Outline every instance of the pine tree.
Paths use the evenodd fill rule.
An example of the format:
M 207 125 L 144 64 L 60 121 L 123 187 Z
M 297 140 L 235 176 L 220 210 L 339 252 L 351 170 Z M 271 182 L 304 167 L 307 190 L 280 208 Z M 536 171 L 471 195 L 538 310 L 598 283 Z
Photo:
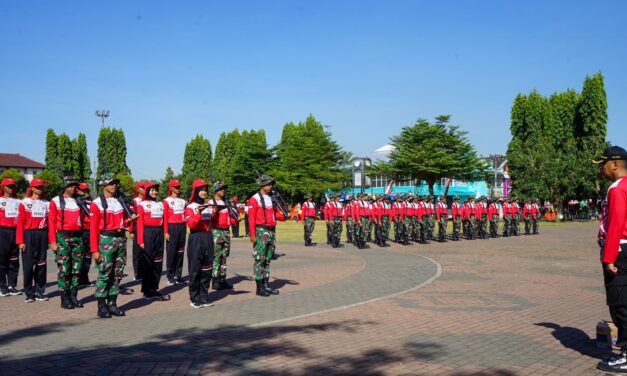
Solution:
M 171 180 L 179 180 L 180 182 L 181 178 L 180 175 L 175 175 L 171 167 L 167 167 L 166 172 L 164 178 L 160 181 L 159 194 L 159 198 L 160 200 L 164 199 L 168 196 L 169 184 Z
M 57 151 L 57 136 L 53 129 L 48 129 L 46 134 L 45 159 L 46 169 L 57 172 L 60 170 Z
M 55 172 L 62 178 L 65 176 L 77 176 L 78 166 L 77 159 L 74 153 L 74 149 L 72 141 L 67 134 L 63 133 L 57 137 L 57 148 L 56 152 L 58 156 L 59 170 Z
M 73 141 L 74 147 L 74 155 L 76 159 L 77 165 L 77 171 L 75 171 L 75 177 L 81 181 L 85 182 L 89 180 L 92 173 L 88 154 L 87 149 L 87 142 L 86 137 L 84 133 L 80 132 L 77 138 Z
M 109 172 L 118 175 L 130 175 L 130 170 L 126 162 L 126 155 L 127 153 L 125 137 L 122 129 L 118 129 L 106 127 L 101 127 L 98 139 L 98 150 L 97 154 L 98 162 L 97 172 L 99 176 L 104 172 Z
M 253 130 L 249 131 L 244 130 L 241 134 L 241 138 L 238 149 L 234 155 L 231 164 L 231 183 L 229 190 L 232 196 L 244 197 L 248 197 L 259 189 L 256 183 L 257 177 L 254 171 L 255 168 L 261 174 L 268 174 L 268 165 L 271 157 L 271 153 L 267 146 L 265 132 L 262 130 L 257 131 Z
M 182 192 L 185 197 L 189 197 L 191 190 L 191 184 L 196 179 L 204 179 L 208 184 L 210 182 L 212 159 L 212 151 L 210 142 L 201 135 L 198 135 L 188 143 L 185 148 L 183 165 L 182 170 Z
M 222 133 L 216 146 L 216 149 L 213 160 L 213 177 L 228 184 L 231 184 L 231 165 L 234 156 L 238 150 L 241 139 L 241 135 L 237 129 L 236 129 L 228 133 Z

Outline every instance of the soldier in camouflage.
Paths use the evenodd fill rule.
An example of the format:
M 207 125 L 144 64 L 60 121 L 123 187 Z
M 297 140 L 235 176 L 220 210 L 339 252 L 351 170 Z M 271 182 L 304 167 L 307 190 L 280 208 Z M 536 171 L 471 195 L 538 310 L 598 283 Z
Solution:
M 332 209 L 331 213 L 332 223 L 332 244 L 333 248 L 338 248 L 345 246 L 340 242 L 342 229 L 342 225 L 343 207 L 340 201 L 340 195 L 334 195 L 331 204 Z
M 306 201 L 301 205 L 301 219 L 304 223 L 304 240 L 305 246 L 312 246 L 316 245 L 312 242 L 312 236 L 315 226 L 316 210 L 316 206 L 313 201 L 313 197 L 310 193 L 305 196 Z
M 354 195 L 351 195 L 350 199 L 345 201 L 344 209 L 345 208 L 343 217 L 346 222 L 347 242 L 352 244 L 354 241 L 355 226 L 354 223 L 354 205 L 355 199 Z

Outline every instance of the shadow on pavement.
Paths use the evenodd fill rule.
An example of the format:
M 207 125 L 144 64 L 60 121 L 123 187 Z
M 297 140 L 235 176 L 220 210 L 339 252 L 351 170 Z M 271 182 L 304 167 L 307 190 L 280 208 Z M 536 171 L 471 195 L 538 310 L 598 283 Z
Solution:
M 595 340 L 589 337 L 587 333 L 577 328 L 571 327 L 563 327 L 558 324 L 547 322 L 543 322 L 539 323 L 535 323 L 535 325 L 553 329 L 551 334 L 565 347 L 576 351 L 583 355 L 600 359 L 608 352 L 597 348 Z

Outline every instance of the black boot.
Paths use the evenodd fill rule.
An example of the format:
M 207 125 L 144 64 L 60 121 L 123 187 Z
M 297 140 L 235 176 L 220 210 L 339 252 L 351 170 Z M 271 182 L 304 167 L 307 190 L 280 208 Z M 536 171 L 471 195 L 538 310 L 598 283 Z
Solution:
M 97 316 L 101 318 L 111 318 L 111 313 L 110 313 L 106 303 L 106 298 L 97 298 L 98 302 L 98 307 Z
M 279 291 L 271 288 L 269 285 L 268 279 L 266 278 L 267 279 L 263 279 L 262 282 L 263 287 L 269 294 L 274 295 L 278 295 L 279 293 Z
M 229 283 L 226 281 L 226 277 L 224 276 L 222 277 L 220 277 L 220 285 L 221 289 L 226 289 L 228 290 L 233 289 L 233 286 Z
M 213 290 L 221 290 L 220 282 L 218 277 L 212 277 L 211 280 L 211 286 Z
M 77 287 L 74 287 L 70 289 L 70 298 L 72 303 L 75 308 L 83 308 L 83 304 L 78 300 L 77 295 L 77 291 L 78 291 Z
M 60 292 L 61 304 L 61 308 L 68 309 L 74 309 L 74 306 L 70 298 L 70 291 L 68 290 L 61 290 Z
M 113 295 L 108 298 L 108 308 L 111 314 L 111 315 L 119 317 L 125 316 L 125 312 L 117 306 L 117 295 Z
M 261 280 L 256 280 L 256 284 L 257 288 L 256 291 L 256 295 L 266 297 L 270 296 L 270 294 L 264 287 Z

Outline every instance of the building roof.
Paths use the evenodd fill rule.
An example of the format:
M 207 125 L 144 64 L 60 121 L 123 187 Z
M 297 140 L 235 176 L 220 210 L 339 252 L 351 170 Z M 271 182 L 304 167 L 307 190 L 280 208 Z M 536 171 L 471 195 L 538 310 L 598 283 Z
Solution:
M 44 169 L 45 165 L 41 163 L 28 158 L 23 156 L 19 154 L 5 153 L 0 153 L 0 167 L 11 168 L 31 168 Z

